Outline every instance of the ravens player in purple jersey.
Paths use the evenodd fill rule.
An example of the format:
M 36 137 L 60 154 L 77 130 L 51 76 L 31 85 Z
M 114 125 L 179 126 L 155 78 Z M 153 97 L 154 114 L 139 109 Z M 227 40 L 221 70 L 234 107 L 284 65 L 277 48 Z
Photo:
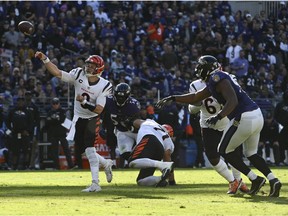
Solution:
M 228 73 L 221 71 L 220 65 L 215 57 L 208 55 L 200 57 L 195 70 L 199 78 L 206 82 L 207 86 L 197 93 L 192 93 L 180 95 L 174 95 L 164 98 L 157 102 L 156 108 L 161 108 L 170 101 L 182 103 L 194 104 L 201 101 L 209 96 L 213 96 L 223 107 L 217 114 L 207 119 L 206 122 L 211 125 L 215 125 L 218 121 L 227 116 L 229 120 L 218 147 L 219 153 L 235 168 L 247 176 L 251 180 L 252 184 L 249 194 L 253 195 L 256 194 L 265 183 L 266 179 L 255 174 L 243 161 L 241 156 L 239 156 L 235 150 L 243 143 L 243 149 L 245 155 L 253 165 L 256 168 L 269 180 L 270 186 L 270 191 L 269 196 L 274 197 L 278 197 L 282 185 L 278 178 L 275 177 L 261 156 L 257 154 L 260 132 L 262 129 L 264 120 L 260 109 L 257 105 L 242 89 L 237 82 L 230 77 Z
M 113 95 L 106 98 L 106 104 L 104 110 L 111 118 L 110 118 L 113 123 L 115 127 L 114 132 L 117 138 L 117 145 L 121 156 L 124 160 L 128 160 L 133 147 L 136 141 L 137 135 L 137 130 L 131 127 L 127 126 L 126 121 L 129 120 L 140 118 L 140 102 L 131 96 L 131 89 L 129 85 L 125 83 L 120 83 L 115 87 Z

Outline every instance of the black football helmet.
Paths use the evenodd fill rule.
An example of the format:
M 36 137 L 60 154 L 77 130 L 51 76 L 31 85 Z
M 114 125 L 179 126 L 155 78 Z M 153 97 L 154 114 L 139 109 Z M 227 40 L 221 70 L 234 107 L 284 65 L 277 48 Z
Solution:
M 198 64 L 195 69 L 196 75 L 196 76 L 204 81 L 206 81 L 209 76 L 210 76 L 213 71 L 221 67 L 220 63 L 218 61 L 214 56 L 208 55 L 203 55 L 205 56 L 201 56 L 198 60 Z
M 131 89 L 129 85 L 125 83 L 122 83 L 118 84 L 115 88 L 114 93 L 114 97 L 116 102 L 118 106 L 123 106 L 131 94 Z

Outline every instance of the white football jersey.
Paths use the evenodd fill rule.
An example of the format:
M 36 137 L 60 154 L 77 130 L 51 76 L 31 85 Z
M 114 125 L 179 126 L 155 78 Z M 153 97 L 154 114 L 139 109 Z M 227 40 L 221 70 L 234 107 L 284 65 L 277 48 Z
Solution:
M 88 79 L 84 72 L 82 68 L 78 67 L 78 68 L 73 69 L 68 73 L 64 71 L 62 71 L 62 81 L 67 82 L 68 82 L 74 85 L 75 89 L 74 106 L 74 115 L 76 115 L 81 118 L 85 118 L 83 119 L 94 117 L 98 115 L 98 114 L 93 112 L 88 109 L 83 108 L 80 102 L 76 100 L 76 96 L 79 95 L 85 96 L 87 101 L 91 102 L 93 104 L 100 105 L 104 107 L 106 102 L 106 96 L 112 94 L 112 85 L 109 81 L 104 79 L 101 77 L 99 77 L 99 81 L 98 83 L 93 85 L 89 85 Z
M 171 150 L 171 154 L 174 150 L 174 144 L 172 140 L 168 134 L 167 134 L 162 126 L 153 120 L 151 119 L 146 119 L 141 125 L 137 135 L 137 144 L 139 144 L 139 143 L 145 135 L 154 135 L 160 141 L 163 146 L 165 151 L 167 150 Z
M 211 96 L 202 101 L 202 103 L 200 107 L 200 124 L 201 128 L 211 128 L 216 130 L 223 131 L 228 123 L 228 121 L 229 121 L 227 117 L 225 117 L 219 121 L 214 125 L 210 125 L 206 123 L 206 120 L 210 117 L 217 114 L 222 108 L 222 106 L 218 103 L 216 99 Z M 190 85 L 189 92 L 194 93 L 206 87 L 206 83 L 204 82 L 200 79 L 193 81 Z M 189 110 L 195 108 L 196 110 L 198 106 L 193 105 L 189 105 Z

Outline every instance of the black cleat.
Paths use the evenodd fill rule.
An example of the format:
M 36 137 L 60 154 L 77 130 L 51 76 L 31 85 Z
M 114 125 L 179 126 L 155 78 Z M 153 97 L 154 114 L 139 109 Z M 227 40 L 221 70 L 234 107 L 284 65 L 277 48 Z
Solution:
M 171 170 L 169 168 L 165 168 L 162 172 L 161 180 L 156 184 L 156 187 L 163 187 L 163 184 L 165 184 L 165 181 L 167 183 L 166 179 L 168 178 Z M 165 187 L 167 185 L 166 183 Z
M 270 185 L 270 191 L 269 196 L 272 197 L 279 197 L 280 190 L 282 186 L 281 181 L 280 183 L 279 179 L 275 178 L 276 179 L 273 179 L 269 181 Z
M 252 180 L 252 185 L 250 191 L 249 190 L 248 194 L 253 195 L 257 194 L 261 188 L 265 184 L 266 180 L 265 178 L 258 176 L 257 177 L 255 180 Z

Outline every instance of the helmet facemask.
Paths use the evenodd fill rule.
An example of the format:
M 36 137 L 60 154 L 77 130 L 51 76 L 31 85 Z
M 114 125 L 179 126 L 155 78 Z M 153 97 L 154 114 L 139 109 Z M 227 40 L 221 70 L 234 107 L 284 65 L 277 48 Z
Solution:
M 131 89 L 129 85 L 125 83 L 122 83 L 118 84 L 115 88 L 114 93 L 114 97 L 117 105 L 121 107 L 125 105 L 126 101 L 127 101 L 131 94 Z
M 86 76 L 89 77 L 99 77 L 101 76 L 103 71 L 104 71 L 104 62 L 102 58 L 100 56 L 96 55 L 91 55 L 85 62 L 84 71 Z
M 221 66 L 218 62 L 216 58 L 212 56 L 207 55 L 199 58 L 198 63 L 198 64 L 195 69 L 196 72 L 196 76 L 205 82 L 207 81 L 210 76 L 211 75 L 217 70 L 221 68 Z

